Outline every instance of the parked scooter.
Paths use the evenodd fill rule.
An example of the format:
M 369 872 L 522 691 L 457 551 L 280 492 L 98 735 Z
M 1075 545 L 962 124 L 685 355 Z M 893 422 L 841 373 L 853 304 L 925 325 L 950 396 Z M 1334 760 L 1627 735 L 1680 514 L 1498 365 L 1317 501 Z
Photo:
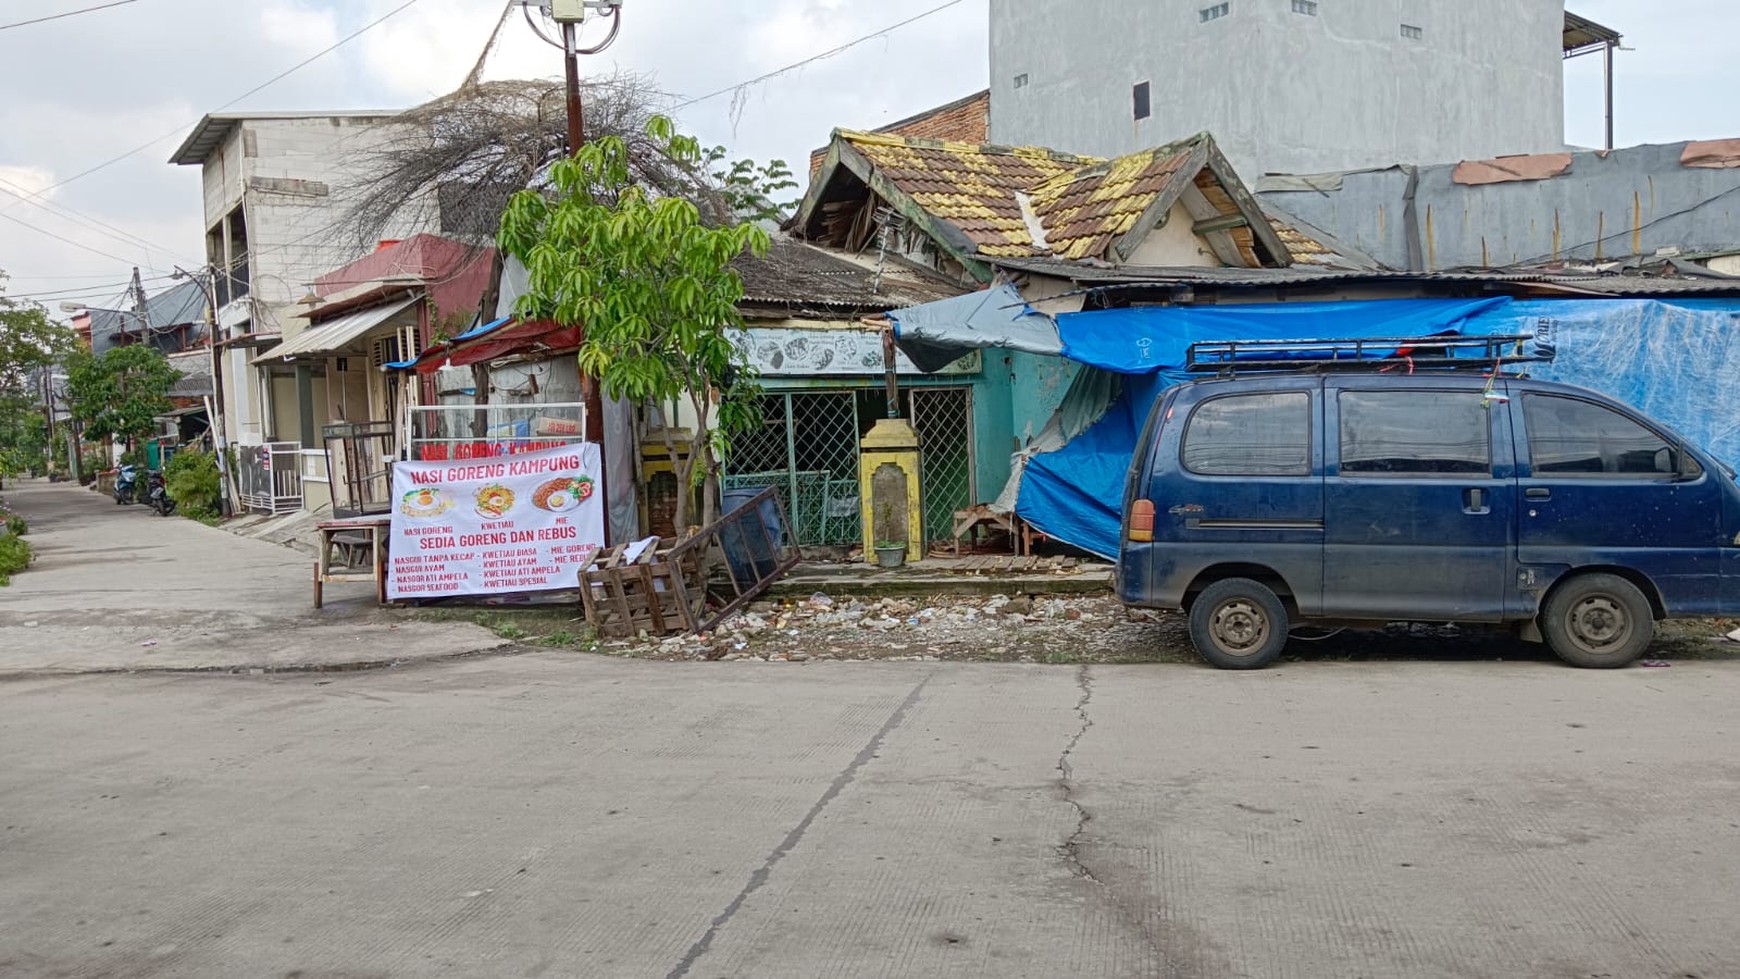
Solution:
M 120 466 L 115 479 L 113 495 L 116 505 L 132 504 L 138 501 L 138 466 L 131 464 L 125 464 Z
M 158 470 L 150 470 L 147 477 L 147 502 L 154 511 L 160 516 L 170 516 L 176 508 L 176 502 L 168 495 L 164 474 Z

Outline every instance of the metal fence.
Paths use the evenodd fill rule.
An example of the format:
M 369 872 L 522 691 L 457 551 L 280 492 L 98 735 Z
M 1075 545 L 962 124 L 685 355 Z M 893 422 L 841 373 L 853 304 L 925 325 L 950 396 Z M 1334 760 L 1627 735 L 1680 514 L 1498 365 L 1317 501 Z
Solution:
M 920 480 L 925 535 L 931 541 L 951 539 L 954 513 L 971 505 L 976 498 L 975 451 L 973 438 L 971 388 L 962 387 L 944 388 L 913 388 L 908 391 L 909 418 L 921 441 Z
M 301 468 L 301 445 L 293 442 L 275 442 L 262 444 L 236 446 L 239 490 L 242 504 L 249 509 L 262 513 L 279 514 L 293 512 L 301 508 L 303 500 Z
M 772 393 L 763 396 L 763 427 L 734 440 L 723 481 L 725 489 L 773 486 L 779 488 L 787 506 L 796 542 L 805 546 L 853 544 L 861 539 L 858 443 L 860 435 L 858 405 L 853 391 Z
M 882 388 L 851 391 L 770 393 L 763 396 L 763 427 L 734 439 L 723 482 L 725 488 L 777 486 L 787 505 L 796 541 L 804 546 L 857 544 L 862 541 L 859 440 L 873 421 L 887 414 Z M 976 497 L 971 392 L 967 387 L 919 387 L 903 391 L 904 409 L 922 440 L 920 476 L 927 538 L 948 539 L 954 512 L 970 505 Z

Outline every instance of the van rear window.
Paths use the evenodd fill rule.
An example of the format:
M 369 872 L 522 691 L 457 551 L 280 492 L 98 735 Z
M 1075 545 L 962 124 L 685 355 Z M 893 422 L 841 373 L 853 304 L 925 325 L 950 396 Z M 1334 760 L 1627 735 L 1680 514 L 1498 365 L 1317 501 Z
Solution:
M 1190 417 L 1182 448 L 1182 463 L 1189 472 L 1208 475 L 1310 475 L 1310 399 L 1305 391 L 1221 396 L 1198 405 Z
M 1399 390 L 1395 391 L 1342 391 L 1339 396 L 1341 458 L 1339 472 L 1343 475 L 1463 476 L 1491 472 L 1490 417 L 1479 392 Z

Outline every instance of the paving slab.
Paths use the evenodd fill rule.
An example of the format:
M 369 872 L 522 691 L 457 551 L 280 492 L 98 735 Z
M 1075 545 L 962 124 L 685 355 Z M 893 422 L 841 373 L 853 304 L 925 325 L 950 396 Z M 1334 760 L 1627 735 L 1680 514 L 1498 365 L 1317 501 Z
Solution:
M 497 649 L 507 643 L 474 624 L 420 622 L 404 610 L 376 608 L 369 583 L 329 585 L 327 608 L 312 609 L 312 559 L 298 550 L 232 535 L 181 517 L 161 518 L 142 506 L 116 506 L 111 499 L 72 484 L 37 480 L 8 484 L 7 504 L 28 519 L 36 562 L 0 591 L 0 673 L 172 669 L 327 669 L 447 657 Z

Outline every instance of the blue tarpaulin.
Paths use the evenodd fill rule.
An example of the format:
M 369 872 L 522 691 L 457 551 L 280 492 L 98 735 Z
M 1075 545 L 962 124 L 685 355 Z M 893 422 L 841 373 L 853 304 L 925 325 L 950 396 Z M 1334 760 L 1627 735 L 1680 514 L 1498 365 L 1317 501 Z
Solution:
M 1015 512 L 1045 534 L 1108 558 L 1117 554 L 1122 497 L 1133 448 L 1150 407 L 1161 389 L 1187 378 L 1181 371 L 1189 345 L 1198 341 L 1426 336 L 1452 330 L 1472 335 L 1535 334 L 1557 348 L 1553 363 L 1528 365 L 1530 375 L 1589 387 L 1643 410 L 1732 465 L 1740 456 L 1740 300 L 1673 301 L 1620 299 L 1492 300 L 1397 300 L 1197 307 L 1139 307 L 1061 315 L 1057 323 L 1065 356 L 1123 375 L 1123 391 L 1104 416 L 1061 449 L 1032 457 L 1026 467 Z

